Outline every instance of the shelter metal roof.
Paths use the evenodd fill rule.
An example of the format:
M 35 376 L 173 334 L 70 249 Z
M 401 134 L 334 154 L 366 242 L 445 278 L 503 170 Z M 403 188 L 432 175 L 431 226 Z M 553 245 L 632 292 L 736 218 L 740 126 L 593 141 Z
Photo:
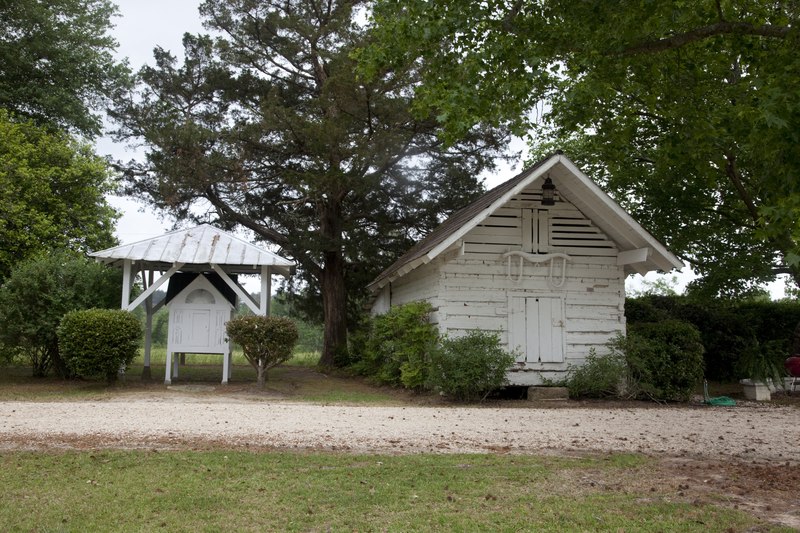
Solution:
M 89 255 L 106 264 L 121 267 L 126 259 L 145 269 L 166 271 L 176 264 L 182 264 L 181 271 L 210 271 L 212 264 L 219 265 L 228 273 L 247 274 L 261 273 L 261 266 L 270 266 L 274 272 L 287 276 L 290 275 L 295 263 L 278 255 L 251 244 L 238 237 L 207 224 L 192 228 L 179 230 L 156 237 L 95 252 Z

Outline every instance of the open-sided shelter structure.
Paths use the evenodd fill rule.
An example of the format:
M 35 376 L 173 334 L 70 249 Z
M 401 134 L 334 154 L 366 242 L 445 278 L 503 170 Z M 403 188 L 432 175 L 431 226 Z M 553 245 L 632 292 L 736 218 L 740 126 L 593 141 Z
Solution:
M 454 214 L 375 279 L 369 286 L 375 297 L 372 314 L 384 313 L 392 306 L 421 299 L 430 302 L 435 310 L 432 319 L 443 334 L 460 335 L 473 329 L 497 332 L 508 349 L 517 351 L 517 362 L 508 374 L 512 385 L 537 385 L 545 378 L 558 378 L 569 366 L 583 363 L 592 348 L 601 351 L 610 338 L 625 330 L 624 303 L 624 281 L 627 274 L 681 268 L 683 263 L 652 236 L 563 154 L 556 153 L 486 193 L 483 197 Z
M 143 304 L 146 312 L 144 376 L 150 376 L 150 351 L 153 314 L 165 303 L 170 307 L 170 314 L 165 381 L 168 385 L 177 374 L 177 360 L 173 361 L 174 353 L 219 353 L 223 355 L 223 372 L 222 383 L 227 383 L 230 373 L 230 347 L 223 329 L 240 299 L 254 314 L 269 315 L 272 274 L 290 276 L 294 266 L 293 262 L 249 243 L 233 235 L 208 225 L 201 225 L 193 228 L 174 231 L 161 236 L 104 250 L 90 254 L 98 261 L 123 269 L 122 309 L 132 310 Z M 260 300 L 256 302 L 238 282 L 237 274 L 260 274 L 261 284 Z M 169 280 L 170 286 L 166 299 L 153 305 L 153 294 Z M 138 273 L 142 275 L 144 290 L 132 300 L 132 288 Z

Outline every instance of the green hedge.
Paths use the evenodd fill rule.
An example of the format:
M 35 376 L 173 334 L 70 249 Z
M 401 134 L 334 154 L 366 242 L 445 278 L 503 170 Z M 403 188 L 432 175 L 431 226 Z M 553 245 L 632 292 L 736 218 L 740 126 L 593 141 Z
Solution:
M 622 399 L 646 399 L 658 401 L 686 401 L 703 378 L 703 348 L 698 330 L 689 323 L 667 318 L 659 322 L 649 322 L 630 327 L 627 336 L 619 336 L 609 344 L 610 352 L 599 356 L 593 350 L 583 365 L 570 367 L 565 382 L 571 397 L 610 397 Z
M 85 377 L 103 376 L 111 383 L 116 380 L 119 370 L 128 366 L 137 355 L 142 333 L 141 323 L 132 313 L 122 310 L 100 309 L 89 309 L 69 312 L 64 316 L 58 329 L 59 350 L 67 366 L 74 375 Z
M 756 356 L 762 357 L 775 366 L 782 366 L 784 359 L 790 355 L 793 331 L 800 321 L 800 301 L 745 301 L 741 302 L 721 300 L 707 301 L 697 301 L 684 296 L 649 296 L 626 300 L 626 314 L 628 325 L 634 328 L 639 324 L 674 319 L 686 321 L 692 324 L 698 329 L 704 349 L 705 374 L 708 379 L 723 381 L 734 381 L 752 376 L 747 375 L 747 361 Z
M 433 307 L 427 302 L 418 301 L 391 308 L 387 313 L 375 317 L 369 322 L 363 339 L 355 343 L 354 349 L 358 351 L 358 360 L 352 367 L 359 373 L 377 378 L 382 383 L 403 386 L 410 389 L 422 389 L 427 381 L 431 354 L 436 350 L 439 339 L 437 327 L 428 321 Z
M 687 401 L 695 387 L 702 381 L 704 368 L 703 347 L 699 331 L 690 323 L 672 319 L 652 323 L 643 323 L 630 326 L 623 344 L 626 361 L 632 382 L 636 383 L 641 392 L 639 397 L 648 397 L 658 400 Z
M 387 313 L 364 321 L 365 327 L 350 339 L 350 351 L 357 359 L 350 367 L 355 372 L 375 378 L 380 382 L 417 390 L 428 389 L 441 391 L 458 401 L 477 401 L 489 391 L 502 387 L 506 382 L 506 372 L 514 360 L 514 356 L 502 350 L 498 335 L 477 331 L 471 332 L 464 337 L 440 339 L 437 327 L 428 321 L 433 310 L 429 303 L 417 301 L 391 308 Z
M 459 401 L 475 401 L 483 399 L 488 393 L 507 384 L 507 371 L 516 359 L 514 355 L 504 350 L 500 345 L 500 339 L 497 334 L 478 331 L 472 331 L 465 336 L 457 338 L 445 338 L 441 343 L 441 347 L 432 354 L 428 383 L 430 388 L 441 391 Z

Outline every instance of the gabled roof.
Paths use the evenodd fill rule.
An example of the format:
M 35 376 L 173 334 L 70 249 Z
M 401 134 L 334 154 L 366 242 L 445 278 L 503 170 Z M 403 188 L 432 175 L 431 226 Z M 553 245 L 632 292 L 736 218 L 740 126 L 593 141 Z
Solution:
M 146 269 L 159 270 L 167 270 L 175 264 L 183 264 L 181 271 L 195 271 L 200 272 L 210 270 L 212 263 L 221 266 L 228 273 L 260 273 L 262 266 L 273 266 L 275 272 L 288 276 L 294 266 L 294 262 L 253 245 L 233 235 L 205 223 L 197 227 L 175 231 L 156 237 L 95 252 L 89 255 L 100 261 L 113 266 L 121 266 L 125 260 L 132 260 Z
M 178 272 L 170 277 L 166 295 L 163 303 L 168 304 L 185 289 L 193 283 L 198 276 L 204 276 L 218 292 L 234 307 L 237 305 L 237 295 L 218 274 L 214 272 L 206 273 Z M 236 275 L 230 277 L 234 282 L 238 282 Z
M 382 273 L 368 286 L 370 290 L 376 291 L 418 267 L 431 261 L 454 245 L 467 233 L 518 194 L 531 185 L 543 180 L 547 174 L 556 185 L 558 195 L 569 201 L 598 226 L 617 246 L 620 252 L 639 250 L 644 260 L 635 263 L 630 270 L 642 273 L 654 270 L 668 271 L 683 267 L 683 262 L 670 252 L 581 171 L 563 153 L 557 152 L 489 191 L 476 201 L 455 213 Z

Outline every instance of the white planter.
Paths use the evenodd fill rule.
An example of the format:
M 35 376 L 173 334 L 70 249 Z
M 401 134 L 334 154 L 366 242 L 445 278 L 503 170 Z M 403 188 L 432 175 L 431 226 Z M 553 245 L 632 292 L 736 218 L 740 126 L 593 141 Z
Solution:
M 750 379 L 743 379 L 739 381 L 743 388 L 745 398 L 749 400 L 762 401 L 771 401 L 771 393 L 770 389 L 771 387 L 759 381 L 754 381 Z

